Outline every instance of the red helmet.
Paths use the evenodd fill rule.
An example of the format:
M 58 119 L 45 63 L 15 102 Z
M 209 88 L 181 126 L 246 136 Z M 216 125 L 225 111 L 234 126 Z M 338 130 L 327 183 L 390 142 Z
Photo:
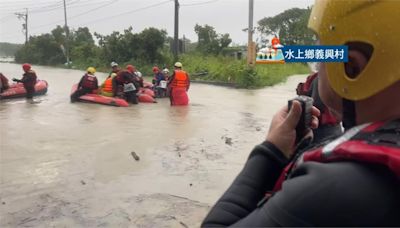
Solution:
M 31 69 L 31 65 L 27 63 L 26 63 L 22 65 L 22 67 L 25 72 L 30 70 Z
M 132 65 L 128 65 L 127 64 L 126 69 L 131 73 L 135 72 L 135 67 Z
M 160 71 L 158 67 L 154 66 L 152 70 L 155 74 L 156 73 Z

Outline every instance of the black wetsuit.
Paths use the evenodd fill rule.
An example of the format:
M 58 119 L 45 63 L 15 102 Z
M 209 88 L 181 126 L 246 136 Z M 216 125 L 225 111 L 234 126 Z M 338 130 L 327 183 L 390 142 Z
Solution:
M 232 226 L 247 227 L 305 226 L 374 226 L 378 227 L 391 226 L 400 226 L 400 180 L 390 171 L 386 167 L 377 165 L 368 165 L 358 162 L 348 161 L 329 163 L 307 162 L 302 164 L 293 171 L 290 178 L 283 183 L 283 188 L 266 201 L 266 192 L 271 191 L 280 174 L 288 161 L 274 145 L 268 142 L 264 142 L 252 151 L 244 168 L 229 188 L 213 207 L 203 222 L 202 227 Z

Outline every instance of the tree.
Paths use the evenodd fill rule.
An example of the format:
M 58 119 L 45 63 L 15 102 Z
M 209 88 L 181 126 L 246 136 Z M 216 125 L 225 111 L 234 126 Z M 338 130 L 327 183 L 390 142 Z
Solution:
M 95 45 L 94 40 L 92 35 L 87 27 L 81 27 L 76 30 L 77 31 L 72 31 L 70 34 L 69 40 L 70 40 L 69 44 L 70 48 L 70 56 L 73 61 L 86 62 L 92 66 L 95 61 L 96 63 L 95 59 L 97 59 L 98 47 Z
M 273 17 L 268 17 L 261 19 L 258 23 L 258 31 L 263 35 L 269 36 L 278 35 L 280 40 L 283 45 L 295 45 L 307 44 L 309 45 L 315 43 L 314 35 L 307 27 L 308 19 L 311 12 L 311 8 L 304 9 L 296 8 L 292 8 L 281 13 Z
M 43 34 L 39 36 L 30 37 L 29 42 L 16 52 L 15 57 L 15 61 L 20 63 L 24 62 L 28 62 L 36 64 L 46 65 L 50 65 L 59 64 L 65 62 L 65 57 L 59 45 L 51 34 Z
M 76 31 L 72 31 L 72 33 L 70 34 L 73 45 L 77 45 L 86 44 L 94 45 L 94 40 L 92 35 L 87 27 L 79 27 Z
M 148 28 L 139 33 L 134 34 L 132 27 L 126 29 L 123 34 L 114 31 L 111 35 L 105 36 L 95 33 L 95 35 L 99 40 L 99 45 L 101 46 L 103 54 L 104 61 L 114 61 L 127 62 L 132 60 L 142 62 L 140 63 L 147 62 L 152 63 L 157 62 L 162 60 L 161 52 L 164 44 L 166 40 L 167 34 L 165 30 L 159 30 L 155 28 Z
M 37 64 L 48 65 L 63 64 L 66 59 L 64 51 L 66 41 L 66 37 L 64 27 L 58 26 L 49 33 L 38 36 L 32 37 L 26 45 L 25 45 L 16 53 L 15 58 L 17 62 L 29 62 Z M 98 50 L 95 44 L 92 36 L 88 28 L 84 27 L 85 28 L 79 28 L 75 31 L 71 31 L 69 38 L 70 53 L 71 59 L 81 62 L 90 63 L 96 62 Z
M 159 61 L 163 58 L 162 57 L 160 53 L 167 38 L 167 32 L 164 30 L 159 30 L 155 28 L 147 28 L 140 33 L 139 36 L 142 41 L 142 49 L 144 49 L 144 60 L 148 61 L 149 62 L 155 62 Z
M 54 38 L 55 42 L 56 42 L 60 45 L 66 46 L 65 45 L 65 43 L 66 37 L 64 28 L 58 25 L 56 28 L 51 31 L 51 33 Z
M 201 26 L 197 24 L 196 25 L 194 29 L 198 36 L 198 41 L 197 50 L 205 54 L 211 54 L 216 55 L 220 54 L 223 49 L 229 46 L 229 45 L 232 41 L 229 36 L 229 34 L 217 34 L 215 30 L 212 26 L 207 25 Z

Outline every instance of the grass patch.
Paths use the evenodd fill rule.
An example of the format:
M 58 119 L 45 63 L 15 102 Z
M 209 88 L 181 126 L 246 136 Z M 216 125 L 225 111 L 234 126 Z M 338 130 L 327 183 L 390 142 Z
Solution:
M 281 82 L 285 81 L 288 76 L 296 74 L 306 74 L 310 72 L 307 65 L 299 63 L 281 64 L 257 65 L 253 68 L 248 68 L 245 60 L 239 60 L 228 57 L 216 56 L 203 56 L 198 54 L 182 55 L 181 57 L 181 61 L 185 70 L 189 73 L 192 79 L 215 82 L 231 83 L 242 88 L 259 88 L 267 86 L 271 86 Z
M 192 80 L 211 82 L 219 84 L 229 84 L 241 88 L 261 88 L 267 86 L 271 86 L 285 81 L 287 77 L 296 74 L 306 74 L 310 73 L 308 66 L 305 64 L 299 63 L 277 64 L 265 64 L 257 65 L 253 68 L 247 67 L 246 60 L 238 60 L 230 57 L 218 56 L 207 56 L 197 53 L 188 53 L 190 54 L 181 55 L 179 61 L 183 63 L 184 70 L 188 72 Z M 98 61 L 90 60 L 92 61 L 82 62 L 78 61 L 73 63 L 71 67 L 73 69 L 78 69 L 85 71 L 88 66 L 94 66 L 98 72 L 110 72 L 111 70 L 109 64 Z M 127 63 L 119 63 L 121 68 L 124 69 L 126 64 L 132 64 L 136 66 L 139 71 L 141 71 L 144 76 L 153 76 L 152 70 L 153 64 L 135 61 L 133 60 Z M 169 63 L 169 70 L 172 75 L 173 63 Z M 67 68 L 65 65 L 57 65 L 57 67 Z M 160 69 L 163 65 L 159 65 Z

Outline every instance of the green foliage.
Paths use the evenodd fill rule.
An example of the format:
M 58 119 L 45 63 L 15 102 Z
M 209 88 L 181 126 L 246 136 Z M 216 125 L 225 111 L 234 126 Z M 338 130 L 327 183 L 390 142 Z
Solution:
M 15 44 L 3 42 L 0 42 L 0 56 L 14 56 L 18 49 L 19 49 L 23 46 L 20 44 Z
M 65 28 L 58 26 L 50 32 L 52 34 L 45 34 L 38 36 L 30 37 L 28 44 L 25 45 L 16 53 L 15 58 L 16 62 L 27 62 L 45 65 L 52 65 L 63 64 L 66 60 L 65 54 L 66 40 Z M 88 28 L 79 28 L 75 31 L 71 31 L 69 35 L 70 57 L 72 61 L 81 62 L 85 62 L 93 64 L 93 62 L 98 62 L 94 59 L 97 59 L 98 48 L 95 46 L 93 38 Z
M 84 64 L 97 67 L 101 65 L 98 57 L 100 53 L 100 48 L 95 45 L 93 37 L 87 27 L 83 28 L 79 28 L 75 31 L 72 31 L 69 38 L 70 38 L 69 44 L 70 48 L 70 58 L 74 64 L 82 63 L 86 63 Z
M 34 64 L 49 65 L 53 65 L 65 62 L 65 58 L 62 51 L 62 50 L 55 40 L 53 36 L 49 34 L 43 34 L 43 35 L 31 37 L 30 38 L 29 42 L 16 52 L 15 57 L 15 61 L 19 63 L 25 62 L 29 62 Z
M 122 34 L 118 32 L 114 32 L 110 35 L 105 36 L 95 33 L 95 35 L 99 40 L 99 44 L 102 51 L 101 55 L 101 59 L 105 62 L 109 62 L 113 61 L 124 62 L 132 61 L 137 62 L 158 62 L 163 61 L 163 57 L 160 52 L 162 51 L 164 43 L 165 43 L 167 34 L 165 30 L 160 30 L 153 28 L 148 28 L 139 33 L 134 34 L 132 31 L 132 27 L 130 27 Z
M 287 63 L 285 64 L 272 64 L 256 65 L 255 69 L 257 73 L 258 77 L 258 81 L 256 87 L 260 87 L 271 86 L 285 81 L 287 77 L 292 75 L 299 74 L 307 74 L 311 73 L 307 65 L 302 63 Z
M 60 45 L 65 46 L 66 37 L 64 28 L 62 28 L 62 27 L 58 25 L 56 28 L 51 31 L 51 35 L 52 35 L 56 43 Z
M 69 32 L 69 52 L 74 68 L 84 69 L 90 66 L 96 67 L 98 71 L 108 72 L 110 68 L 109 63 L 116 60 L 123 69 L 126 64 L 133 64 L 146 76 L 153 76 L 152 67 L 156 65 L 160 68 L 167 67 L 172 71 L 174 59 L 170 49 L 172 38 L 168 37 L 166 31 L 153 28 L 148 28 L 139 33 L 134 33 L 132 27 L 121 32 L 114 32 L 109 35 L 94 34 L 98 40 L 98 45 L 95 44 L 93 37 L 88 28 L 84 27 Z M 191 79 L 216 82 L 228 83 L 245 88 L 257 88 L 272 85 L 284 81 L 288 75 L 308 73 L 307 65 L 299 64 L 265 65 L 258 65 L 253 68 L 249 68 L 244 60 L 239 60 L 230 56 L 242 49 L 242 47 L 228 47 L 231 41 L 228 34 L 219 34 L 209 25 L 196 25 L 195 30 L 199 38 L 198 43 L 192 43 L 186 39 L 182 40 L 188 53 L 181 55 L 179 60 L 183 63 L 185 70 L 190 73 Z M 63 65 L 65 61 L 66 36 L 65 29 L 58 25 L 51 33 L 30 37 L 29 42 L 18 50 L 15 55 L 15 60 L 20 63 L 25 62 L 46 65 Z M 266 33 L 272 34 L 279 31 L 282 43 L 287 44 L 308 42 L 308 34 L 299 36 L 304 30 L 309 10 L 291 9 L 275 17 L 262 19 L 260 29 Z
M 164 30 L 159 30 L 155 28 L 147 28 L 140 33 L 139 36 L 142 42 L 140 43 L 142 44 L 139 49 L 141 49 L 143 53 L 142 58 L 146 61 L 151 62 L 162 61 L 162 57 L 160 53 L 166 40 L 167 34 L 168 33 Z M 140 56 L 137 57 L 140 58 Z
M 68 41 L 70 58 L 72 60 L 74 67 L 81 68 L 85 68 L 89 65 L 97 67 L 103 67 L 107 70 L 111 61 L 116 61 L 121 64 L 130 63 L 138 66 L 142 64 L 149 66 L 155 64 L 165 65 L 167 62 L 171 62 L 170 57 L 164 46 L 167 34 L 166 31 L 153 28 L 148 28 L 139 33 L 134 34 L 131 27 L 124 31 L 124 33 L 114 32 L 110 35 L 104 36 L 94 33 L 99 40 L 99 47 L 95 43 L 93 37 L 88 28 L 84 27 L 70 32 Z M 49 33 L 30 38 L 29 42 L 16 52 L 15 58 L 17 62 L 28 62 L 36 64 L 51 65 L 58 65 L 63 64 L 66 60 L 65 54 L 66 42 L 66 35 L 63 27 L 58 26 Z
M 200 53 L 192 53 L 181 56 L 180 60 L 183 64 L 184 69 L 190 74 L 192 80 L 208 81 L 215 82 L 230 83 L 242 88 L 260 88 L 266 86 L 270 86 L 285 81 L 288 76 L 296 74 L 305 74 L 309 73 L 308 67 L 306 65 L 298 63 L 292 64 L 281 64 L 257 65 L 253 68 L 248 67 L 245 60 L 238 60 L 230 57 L 216 56 L 205 56 Z
M 71 42 L 71 46 L 90 45 L 95 45 L 94 40 L 92 35 L 87 27 L 82 28 L 82 26 L 75 31 L 73 31 L 70 35 Z
M 315 43 L 314 36 L 312 32 L 307 28 L 308 19 L 311 12 L 311 8 L 304 9 L 296 8 L 292 8 L 281 13 L 273 17 L 268 17 L 261 19 L 258 23 L 258 29 L 263 35 L 270 36 L 277 34 L 280 40 L 283 45 L 298 45 L 307 44 L 309 45 Z
M 206 54 L 219 55 L 224 48 L 228 47 L 228 46 L 232 41 L 228 34 L 217 34 L 213 27 L 208 25 L 201 26 L 197 24 L 196 24 L 195 28 L 195 32 L 196 32 L 198 36 L 198 40 L 197 51 L 202 52 L 200 53 Z

